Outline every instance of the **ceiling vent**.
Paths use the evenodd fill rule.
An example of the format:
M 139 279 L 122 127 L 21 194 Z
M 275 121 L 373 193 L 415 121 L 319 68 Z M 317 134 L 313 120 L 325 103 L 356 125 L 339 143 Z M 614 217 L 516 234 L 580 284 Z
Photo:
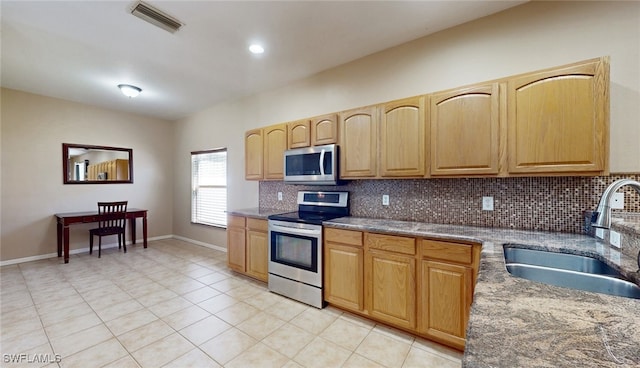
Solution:
M 131 11 L 131 14 L 169 32 L 174 33 L 184 25 L 175 18 L 141 1 L 138 1 Z

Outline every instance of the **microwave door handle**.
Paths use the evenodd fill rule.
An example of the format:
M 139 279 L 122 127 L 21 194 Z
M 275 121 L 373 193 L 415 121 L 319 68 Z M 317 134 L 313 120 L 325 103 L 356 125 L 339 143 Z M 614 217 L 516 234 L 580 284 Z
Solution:
M 325 154 L 325 150 L 323 149 L 322 148 L 319 160 L 320 172 L 321 176 L 323 176 L 325 175 L 324 168 Z

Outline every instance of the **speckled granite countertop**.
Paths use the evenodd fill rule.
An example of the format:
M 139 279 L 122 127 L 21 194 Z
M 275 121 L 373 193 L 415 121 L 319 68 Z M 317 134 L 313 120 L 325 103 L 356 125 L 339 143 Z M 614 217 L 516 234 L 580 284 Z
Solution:
M 267 219 L 270 215 L 283 213 L 288 211 L 269 208 L 259 208 L 254 208 L 240 209 L 226 212 L 231 215 L 250 217 L 260 219 Z
M 326 226 L 354 230 L 389 233 L 402 235 L 478 242 L 482 244 L 481 261 L 467 333 L 467 341 L 463 361 L 463 367 L 640 367 L 640 300 L 631 299 L 552 286 L 511 276 L 505 269 L 503 245 L 508 244 L 520 247 L 589 255 L 603 260 L 621 271 L 624 275 L 640 285 L 640 273 L 635 258 L 628 257 L 594 238 L 583 235 L 474 227 L 349 217 L 324 222 Z
M 620 227 L 619 228 L 634 232 L 640 236 L 640 213 L 619 213 L 615 214 L 612 214 L 612 228 Z

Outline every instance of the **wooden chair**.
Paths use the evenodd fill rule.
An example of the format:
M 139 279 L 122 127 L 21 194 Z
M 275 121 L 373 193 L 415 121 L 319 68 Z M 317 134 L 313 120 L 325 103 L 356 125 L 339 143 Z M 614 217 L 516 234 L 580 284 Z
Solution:
M 101 245 L 103 236 L 118 235 L 118 244 L 121 249 L 124 245 L 124 251 L 126 254 L 126 239 L 125 235 L 126 221 L 127 201 L 119 201 L 117 202 L 98 202 L 98 212 L 103 218 L 98 222 L 99 226 L 98 228 L 90 229 L 90 254 L 92 254 L 94 236 L 99 236 L 99 241 L 98 245 L 99 253 L 99 259 L 101 256 Z

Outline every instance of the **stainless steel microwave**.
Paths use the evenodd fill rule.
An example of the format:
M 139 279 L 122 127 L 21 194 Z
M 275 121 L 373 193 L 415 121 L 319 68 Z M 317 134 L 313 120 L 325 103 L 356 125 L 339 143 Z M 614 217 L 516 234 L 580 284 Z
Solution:
M 328 145 L 318 146 L 287 150 L 284 154 L 284 182 L 291 184 L 330 185 L 337 185 L 339 180 L 338 159 L 338 146 L 334 144 Z

